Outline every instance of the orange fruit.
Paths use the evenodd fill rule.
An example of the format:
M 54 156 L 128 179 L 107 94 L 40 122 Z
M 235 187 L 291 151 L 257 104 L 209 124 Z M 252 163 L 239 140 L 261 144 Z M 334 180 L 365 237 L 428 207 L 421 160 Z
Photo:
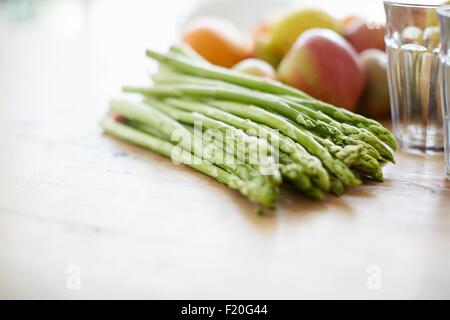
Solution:
M 233 25 L 228 21 L 220 18 L 210 17 L 198 18 L 189 23 L 182 35 L 182 40 L 188 44 L 198 53 L 211 63 L 221 66 L 229 68 L 252 55 L 252 44 L 250 38 L 243 34 Z

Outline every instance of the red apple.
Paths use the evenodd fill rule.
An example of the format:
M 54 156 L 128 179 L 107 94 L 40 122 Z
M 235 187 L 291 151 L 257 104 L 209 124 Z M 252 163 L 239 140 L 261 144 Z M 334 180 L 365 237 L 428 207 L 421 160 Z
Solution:
M 356 106 L 364 88 L 364 74 L 358 59 L 357 54 L 350 44 L 341 36 L 333 31 L 325 29 L 311 29 L 300 36 L 282 61 L 278 69 L 278 79 L 311 95 L 316 98 L 340 107 L 344 107 L 348 109 L 353 110 Z
M 384 51 L 385 47 L 384 39 L 385 29 L 383 25 L 375 25 L 377 24 L 370 25 L 365 21 L 361 19 L 354 19 L 346 26 L 345 31 L 345 35 L 346 39 L 350 42 L 357 52 L 361 52 L 368 49 L 378 49 Z
M 388 82 L 387 69 L 387 56 L 385 52 L 377 49 L 368 49 L 361 53 L 360 59 L 366 78 L 365 88 L 357 111 L 362 114 L 369 117 L 382 119 L 390 117 L 390 106 Z

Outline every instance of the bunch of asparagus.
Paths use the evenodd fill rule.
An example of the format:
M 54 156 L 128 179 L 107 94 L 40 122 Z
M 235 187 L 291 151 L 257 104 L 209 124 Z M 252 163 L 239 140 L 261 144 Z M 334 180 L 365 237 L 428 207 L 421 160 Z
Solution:
M 288 180 L 306 195 L 315 199 L 322 199 L 327 191 L 340 196 L 346 188 L 359 185 L 362 179 L 383 180 L 382 166 L 386 161 L 394 162 L 393 152 L 397 147 L 393 135 L 378 122 L 319 101 L 294 88 L 275 81 L 244 74 L 210 64 L 189 48 L 182 45 L 174 45 L 166 55 L 148 49 L 147 56 L 159 62 L 159 71 L 152 76 L 153 85 L 148 87 L 123 87 L 125 92 L 141 94 L 142 98 L 139 102 L 116 100 L 111 102 L 110 111 L 102 123 L 105 131 L 119 138 L 152 150 L 204 173 L 240 192 L 262 208 L 273 208 L 276 204 L 280 183 Z M 238 161 L 222 161 L 228 157 Z

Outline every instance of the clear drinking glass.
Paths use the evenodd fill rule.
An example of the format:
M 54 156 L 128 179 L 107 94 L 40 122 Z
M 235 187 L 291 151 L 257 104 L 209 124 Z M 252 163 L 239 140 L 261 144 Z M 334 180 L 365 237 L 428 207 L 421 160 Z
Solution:
M 432 2 L 424 0 L 419 3 L 414 4 L 414 0 L 406 2 L 396 1 L 384 1 L 387 20 L 385 40 L 388 57 L 388 78 L 390 93 L 393 130 L 401 148 L 407 151 L 425 153 L 441 152 L 444 146 L 443 135 L 443 125 L 439 81 L 439 47 L 440 43 L 439 26 L 437 15 L 438 2 Z
M 450 5 L 439 7 L 438 12 L 440 24 L 441 42 L 440 56 L 441 66 L 441 85 L 442 107 L 445 136 L 445 161 L 447 177 L 450 179 Z

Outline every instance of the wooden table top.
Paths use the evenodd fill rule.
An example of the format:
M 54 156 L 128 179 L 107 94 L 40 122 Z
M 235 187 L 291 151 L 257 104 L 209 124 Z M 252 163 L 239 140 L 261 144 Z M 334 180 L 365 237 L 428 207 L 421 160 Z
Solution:
M 107 102 L 121 84 L 140 79 L 144 58 L 138 45 L 122 48 L 111 39 L 95 42 L 87 30 L 61 35 L 42 28 L 1 26 L 0 69 L 0 242 L 0 298 L 287 298 L 450 298 L 450 182 L 444 178 L 442 157 L 397 154 L 398 164 L 384 167 L 386 182 L 369 184 L 349 191 L 341 198 L 330 196 L 322 203 L 308 200 L 289 187 L 283 188 L 278 209 L 262 217 L 255 215 L 253 206 L 237 193 L 188 168 L 174 166 L 170 160 L 103 135 L 98 123 L 107 108 Z M 150 41 L 161 47 L 167 46 L 156 33 Z M 69 285 L 75 270 L 80 280 L 78 287 Z

